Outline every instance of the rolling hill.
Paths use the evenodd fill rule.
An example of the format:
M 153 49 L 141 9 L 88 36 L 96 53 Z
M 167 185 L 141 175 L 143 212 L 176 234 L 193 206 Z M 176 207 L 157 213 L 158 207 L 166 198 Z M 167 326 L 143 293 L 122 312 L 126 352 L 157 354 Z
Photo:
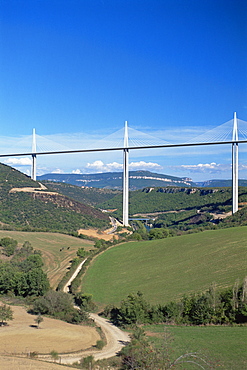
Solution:
M 200 187 L 231 187 L 232 185 L 232 180 L 228 179 L 230 180 L 216 179 L 211 179 L 213 180 L 209 180 L 201 182 L 196 182 L 196 185 Z M 247 180 L 243 179 L 239 179 L 238 184 L 239 182 L 239 186 L 244 187 L 242 186 L 247 186 Z
M 83 292 L 92 294 L 95 301 L 100 305 L 113 304 L 118 305 L 120 301 L 130 293 L 142 292 L 147 300 L 153 304 L 163 304 L 180 298 L 185 294 L 196 292 L 205 291 L 212 283 L 216 283 L 219 288 L 231 287 L 238 278 L 241 283 L 246 275 L 247 245 L 246 239 L 247 233 L 247 226 L 210 231 L 159 240 L 127 243 L 119 245 L 106 251 L 97 257 L 85 275 L 82 284 Z

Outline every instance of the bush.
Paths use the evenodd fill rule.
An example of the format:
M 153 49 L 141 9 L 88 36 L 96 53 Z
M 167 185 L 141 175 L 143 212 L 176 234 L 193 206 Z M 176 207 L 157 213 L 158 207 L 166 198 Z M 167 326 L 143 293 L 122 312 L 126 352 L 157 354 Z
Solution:
M 102 350 L 104 346 L 105 345 L 103 340 L 97 340 L 96 344 L 96 348 L 100 350 Z

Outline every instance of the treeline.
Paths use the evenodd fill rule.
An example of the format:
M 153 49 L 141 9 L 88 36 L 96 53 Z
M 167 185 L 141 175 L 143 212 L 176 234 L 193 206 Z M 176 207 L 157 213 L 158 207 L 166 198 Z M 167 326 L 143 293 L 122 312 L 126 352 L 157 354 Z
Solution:
M 25 297 L 30 296 L 39 296 L 45 294 L 49 289 L 49 281 L 46 274 L 42 269 L 43 263 L 41 253 L 34 250 L 30 243 L 26 241 L 20 249 L 16 250 L 17 242 L 10 238 L 4 238 L 0 240 L 0 245 L 2 249 L 2 253 L 8 256 L 13 256 L 10 260 L 5 262 L 0 259 L 0 294 L 5 294 Z
M 237 281 L 233 288 L 218 291 L 214 284 L 204 293 L 193 294 L 189 296 L 185 296 L 178 302 L 173 301 L 165 305 L 151 305 L 145 300 L 142 293 L 130 294 L 121 303 L 120 307 L 110 305 L 106 306 L 102 314 L 108 318 L 116 325 L 123 327 L 143 324 L 162 323 L 171 323 L 191 325 L 224 324 L 239 324 L 247 322 L 247 277 L 241 287 Z

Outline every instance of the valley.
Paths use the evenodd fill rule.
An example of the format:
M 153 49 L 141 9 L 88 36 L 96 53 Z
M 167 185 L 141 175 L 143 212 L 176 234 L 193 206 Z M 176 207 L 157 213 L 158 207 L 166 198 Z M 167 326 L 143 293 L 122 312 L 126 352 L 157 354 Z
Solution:
M 122 193 L 118 190 L 80 187 L 64 183 L 53 182 L 38 183 L 8 166 L 1 165 L 0 178 L 1 224 L 0 239 L 11 238 L 17 241 L 17 248 L 13 255 L 13 266 L 22 266 L 23 261 L 14 258 L 27 241 L 41 255 L 44 263 L 43 270 L 48 277 L 52 291 L 61 291 L 76 267 L 84 258 L 87 262 L 69 288 L 71 299 L 88 299 L 90 316 L 97 320 L 95 314 L 103 311 L 109 306 L 117 307 L 130 295 L 143 294 L 149 305 L 159 306 L 179 303 L 184 297 L 203 295 L 213 287 L 219 291 L 230 290 L 237 286 L 241 295 L 241 287 L 246 276 L 247 195 L 246 188 L 239 187 L 239 210 L 235 215 L 231 216 L 231 188 L 205 188 L 172 186 L 164 187 L 146 187 L 130 192 L 130 212 L 135 217 L 151 218 L 151 230 L 146 229 L 140 221 L 131 221 L 130 227 L 124 229 L 121 224 L 122 210 Z M 40 329 L 34 328 L 34 315 L 27 314 L 26 309 L 14 304 L 20 300 L 27 307 L 38 298 L 33 295 L 19 298 L 11 290 L 7 295 L 3 293 L 2 300 L 14 308 L 14 321 L 0 330 L 0 344 L 2 337 L 4 351 L 1 357 L 4 365 L 10 362 L 4 355 L 12 350 L 6 346 L 15 343 L 14 339 L 7 340 L 4 330 L 24 336 L 19 342 L 26 348 L 30 345 L 24 339 L 37 343 L 38 348 L 31 347 L 40 354 L 46 353 L 44 360 L 50 358 L 50 352 L 54 350 L 58 352 L 64 363 L 69 363 L 94 353 L 95 359 L 112 356 L 112 352 L 106 356 L 111 339 L 102 351 L 92 352 L 92 348 L 101 337 L 93 327 L 92 337 L 87 343 L 87 335 L 79 334 L 85 343 L 79 339 L 72 343 L 64 334 L 64 326 L 79 332 L 84 329 L 84 324 L 74 325 L 45 316 Z M 234 356 L 234 342 L 238 336 L 243 337 L 247 325 L 243 321 L 243 327 L 237 326 L 235 330 L 228 326 L 232 338 L 228 344 L 220 344 L 220 331 L 225 329 L 223 325 L 206 326 L 205 338 L 210 338 L 215 332 L 215 347 L 210 349 L 210 357 L 217 357 L 227 370 L 231 368 L 231 356 L 239 369 L 244 368 L 245 359 L 241 354 L 238 361 Z M 177 325 L 162 319 L 159 324 L 144 327 L 150 342 L 157 337 L 157 345 L 160 345 L 158 330 L 162 326 L 176 335 Z M 11 264 L 12 257 L 5 254 L 4 248 L 0 248 L 0 266 Z M 182 325 L 180 334 L 189 340 L 189 329 Z M 202 329 L 195 326 L 194 337 L 200 339 Z M 71 358 L 62 354 L 84 350 Z M 175 354 L 179 353 L 181 343 L 176 339 Z M 14 354 L 27 351 L 15 346 Z M 196 348 L 196 342 L 190 341 L 189 350 Z M 203 351 L 208 345 L 202 341 L 200 347 Z M 20 368 L 28 360 L 23 358 L 23 362 L 18 362 Z M 29 257 L 30 261 L 36 261 L 35 257 Z M 114 226 L 110 219 L 116 219 Z M 61 340 L 61 346 L 54 345 Z M 17 357 L 11 359 L 17 364 Z M 70 329 L 65 329 L 70 337 Z M 224 352 L 225 359 L 219 355 Z M 30 367 L 34 360 L 29 360 Z M 72 335 L 76 340 L 78 334 Z M 0 287 L 5 285 L 1 280 Z M 90 347 L 89 351 L 83 351 Z

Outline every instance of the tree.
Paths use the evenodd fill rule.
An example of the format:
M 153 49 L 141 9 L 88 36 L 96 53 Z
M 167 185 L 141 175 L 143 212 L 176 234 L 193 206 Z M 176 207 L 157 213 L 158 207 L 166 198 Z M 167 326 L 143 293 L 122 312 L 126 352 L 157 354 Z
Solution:
M 13 312 L 10 306 L 5 305 L 1 305 L 0 308 L 0 326 L 3 326 L 5 321 L 9 320 L 13 320 Z
M 44 320 L 40 313 L 39 313 L 37 317 L 37 318 L 34 319 L 34 320 L 37 324 L 37 328 L 39 328 L 39 324 L 44 321 Z
M 89 312 L 95 310 L 96 305 L 95 304 L 92 299 L 92 295 L 91 294 L 77 293 L 75 297 L 75 301 L 76 305 L 77 305 L 82 309 Z
M 96 348 L 100 350 L 102 350 L 104 346 L 104 341 L 102 340 L 97 340 L 96 344 Z
M 23 271 L 26 272 L 32 270 L 36 268 L 42 268 L 42 267 L 44 264 L 42 260 L 42 258 L 40 254 L 31 254 L 23 261 L 19 264 L 19 268 Z
M 141 292 L 137 292 L 137 294 L 129 294 L 126 299 L 121 302 L 121 305 L 119 309 L 118 319 L 118 323 L 123 326 L 128 325 L 143 323 L 145 323 L 149 321 L 149 305 L 145 300 L 142 293 Z
M 160 239 L 167 238 L 169 235 L 169 230 L 165 228 L 154 228 L 149 231 L 149 238 L 152 239 Z
M 17 247 L 18 242 L 15 240 L 11 238 L 7 237 L 0 239 L 0 246 L 4 247 L 3 248 L 4 254 L 9 257 L 14 254 L 15 251 Z
M 84 249 L 85 248 L 78 248 L 77 252 L 77 256 L 81 258 L 86 258 L 84 257 L 88 254 L 87 253 Z

